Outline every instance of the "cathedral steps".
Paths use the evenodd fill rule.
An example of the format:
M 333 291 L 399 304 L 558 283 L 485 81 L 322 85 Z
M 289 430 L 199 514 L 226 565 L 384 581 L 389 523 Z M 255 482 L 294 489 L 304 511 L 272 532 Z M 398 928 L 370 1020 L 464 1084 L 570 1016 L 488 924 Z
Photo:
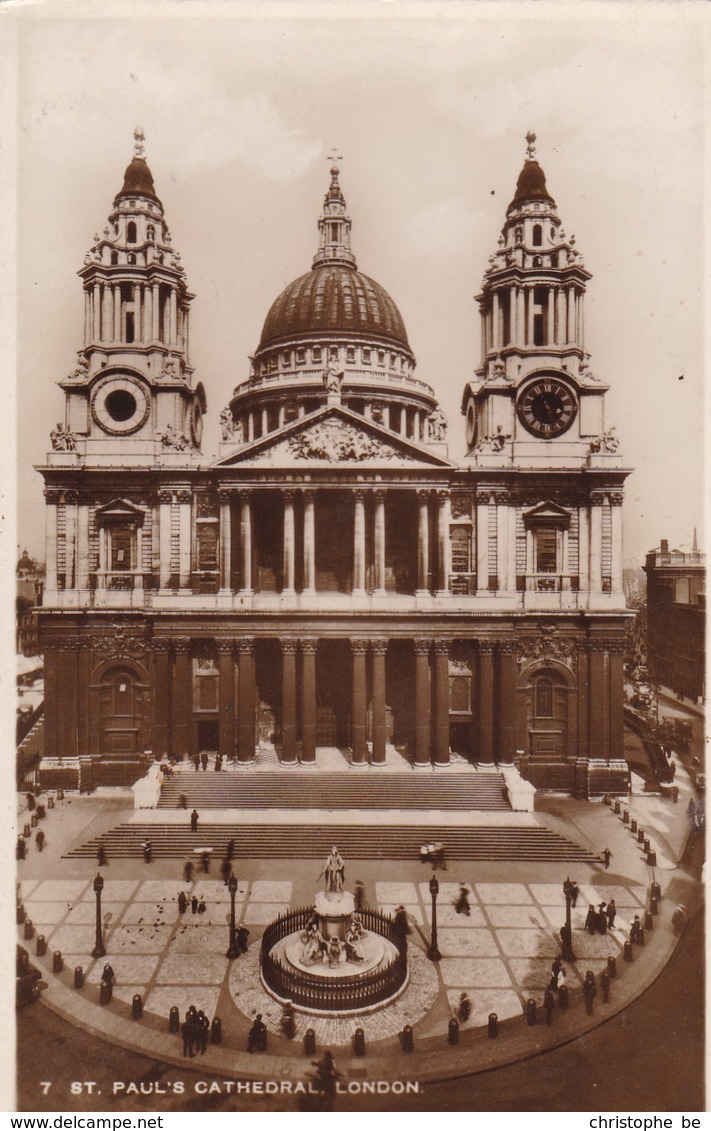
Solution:
M 70 857 L 95 857 L 101 843 L 109 860 L 123 858 L 142 859 L 142 842 L 150 839 L 154 858 L 197 859 L 196 850 L 213 848 L 213 873 L 219 874 L 219 863 L 225 854 L 228 841 L 234 840 L 236 859 L 276 858 L 319 859 L 327 855 L 334 843 L 349 859 L 374 860 L 417 860 L 423 842 L 443 842 L 448 860 L 507 860 L 541 862 L 568 862 L 594 860 L 593 854 L 579 845 L 542 826 L 513 827 L 494 826 L 484 827 L 412 826 L 378 824 L 372 827 L 362 825 L 296 824 L 203 824 L 194 835 L 188 827 L 153 823 L 127 823 L 116 827 L 73 848 L 66 855 Z
M 288 770 L 265 772 L 238 771 L 219 774 L 209 770 L 178 773 L 164 782 L 158 808 L 179 809 L 181 793 L 185 796 L 187 808 L 208 809 L 354 809 L 373 810 L 406 809 L 458 811 L 510 810 L 503 779 L 499 773 L 486 772 L 465 774 L 448 771 L 439 774 L 419 772 L 390 774 L 376 770 L 346 773 Z

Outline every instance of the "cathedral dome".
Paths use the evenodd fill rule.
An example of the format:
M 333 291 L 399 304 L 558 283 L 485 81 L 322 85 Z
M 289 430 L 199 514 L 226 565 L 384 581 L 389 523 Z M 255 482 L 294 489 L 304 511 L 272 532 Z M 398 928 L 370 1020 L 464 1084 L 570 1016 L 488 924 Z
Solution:
M 320 265 L 290 283 L 272 304 L 265 321 L 259 347 L 260 351 L 282 342 L 311 337 L 315 333 L 363 336 L 392 343 L 410 352 L 407 335 L 401 314 L 392 299 L 378 283 L 343 262 Z

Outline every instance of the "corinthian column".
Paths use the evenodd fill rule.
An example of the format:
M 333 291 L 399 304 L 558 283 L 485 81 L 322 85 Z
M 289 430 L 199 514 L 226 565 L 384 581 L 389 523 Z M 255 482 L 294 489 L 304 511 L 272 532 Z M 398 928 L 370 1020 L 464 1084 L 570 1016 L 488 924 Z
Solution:
M 363 492 L 355 492 L 354 499 L 355 504 L 354 517 L 354 557 L 353 580 L 353 595 L 365 596 L 365 560 L 366 554 L 365 531 L 365 505 Z
M 418 530 L 417 553 L 417 595 L 426 596 L 429 592 L 428 584 L 429 578 L 429 497 L 427 491 L 418 491 Z
M 304 593 L 310 594 L 315 593 L 315 530 L 314 493 L 308 490 L 304 495 Z
M 284 494 L 283 533 L 283 595 L 295 595 L 295 529 L 294 506 L 294 493 L 290 491 Z

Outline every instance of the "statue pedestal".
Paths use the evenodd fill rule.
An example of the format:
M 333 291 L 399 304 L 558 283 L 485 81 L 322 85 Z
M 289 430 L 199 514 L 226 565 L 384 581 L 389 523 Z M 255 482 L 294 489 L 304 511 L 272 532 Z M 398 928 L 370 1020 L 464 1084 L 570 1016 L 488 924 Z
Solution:
M 325 941 L 337 935 L 343 942 L 348 923 L 355 909 L 354 895 L 350 892 L 344 891 L 339 893 L 333 892 L 318 892 L 313 906 L 318 917 L 320 931 Z

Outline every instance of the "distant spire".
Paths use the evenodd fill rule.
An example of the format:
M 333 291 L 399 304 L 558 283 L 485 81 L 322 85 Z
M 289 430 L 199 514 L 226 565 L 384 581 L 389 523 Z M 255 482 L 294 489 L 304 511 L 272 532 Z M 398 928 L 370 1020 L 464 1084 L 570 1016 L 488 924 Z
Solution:
M 692 552 L 698 553 L 697 533 L 697 529 L 695 525 L 694 529 L 693 536 Z
M 145 154 L 145 148 L 144 144 L 145 140 L 145 135 L 143 129 L 139 126 L 137 126 L 134 131 L 134 140 L 135 138 L 134 153 L 134 157 L 144 158 Z
M 527 149 L 526 156 L 527 160 L 533 160 L 535 156 L 535 148 L 536 134 L 532 131 L 529 130 L 526 135 Z

